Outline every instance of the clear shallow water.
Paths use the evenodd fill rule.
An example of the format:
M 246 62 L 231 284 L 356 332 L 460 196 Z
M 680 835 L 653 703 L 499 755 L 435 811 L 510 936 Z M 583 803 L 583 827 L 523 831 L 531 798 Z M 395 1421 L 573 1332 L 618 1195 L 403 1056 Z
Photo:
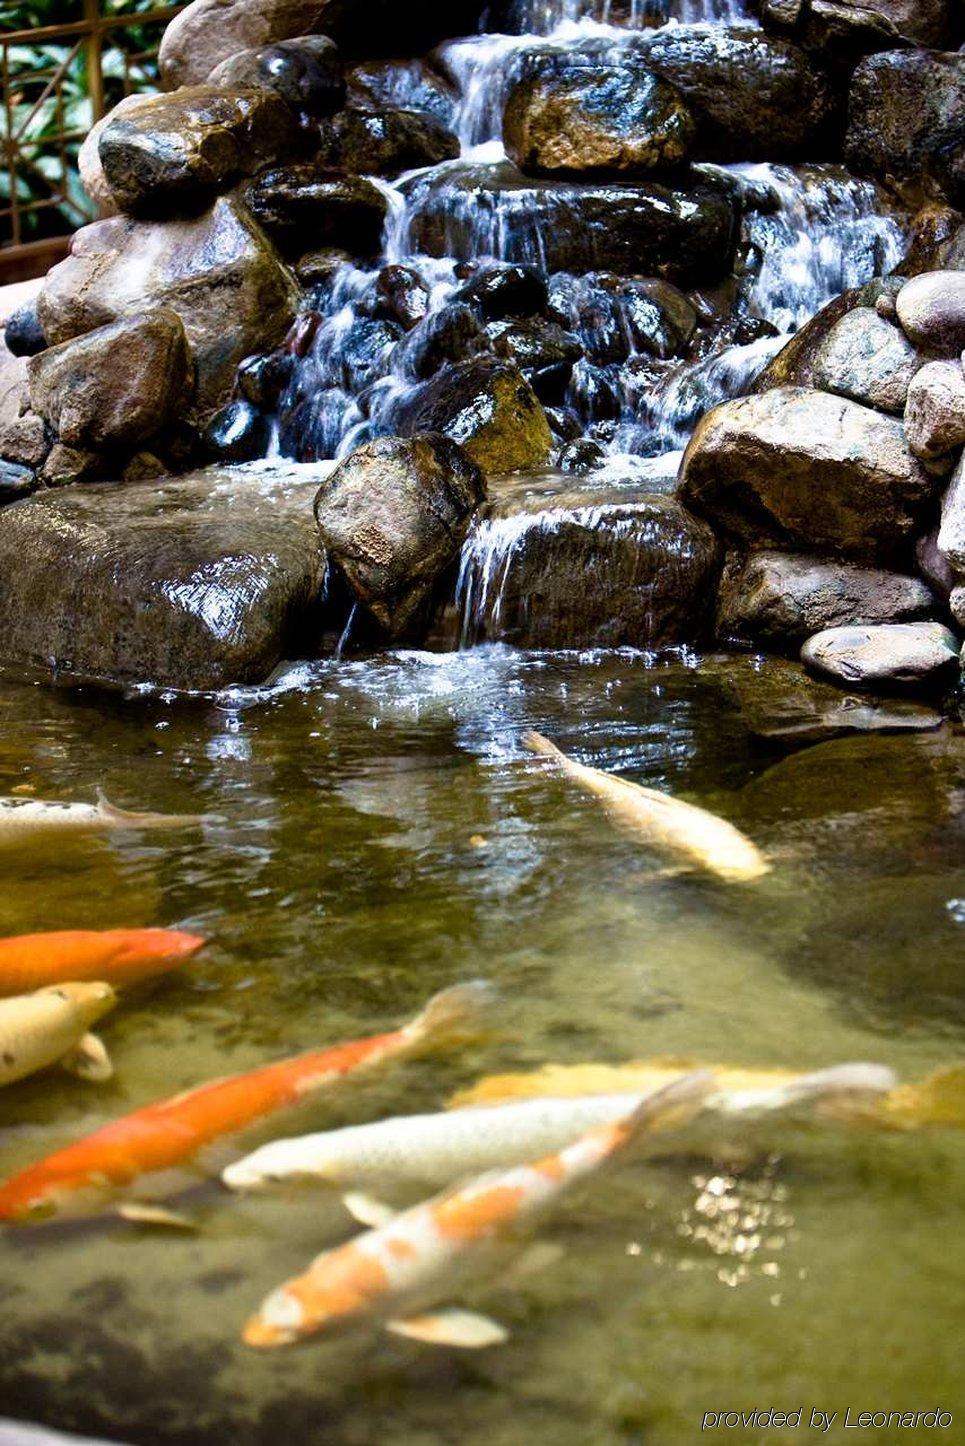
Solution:
M 101 1089 L 52 1074 L 4 1091 L 0 1103 L 0 1169 L 12 1170 L 124 1111 L 221 1073 L 393 1025 L 447 983 L 484 973 L 502 987 L 507 1003 L 503 1035 L 454 1057 L 424 1059 L 309 1104 L 273 1134 L 435 1107 L 454 1089 L 496 1070 L 663 1055 L 807 1068 L 855 1057 L 887 1063 L 909 1079 L 963 1055 L 963 743 L 954 731 L 837 740 L 787 755 L 756 740 L 739 705 L 757 676 L 751 659 L 652 662 L 637 654 L 532 657 L 498 649 L 294 667 L 268 691 L 181 702 L 58 694 L 7 682 L 1 689 L 0 790 L 31 785 L 38 796 L 89 799 L 99 783 L 122 805 L 219 814 L 201 835 L 106 838 L 6 852 L 1 930 L 164 924 L 200 929 L 214 942 L 188 972 L 128 1001 L 103 1027 L 118 1077 Z M 373 1334 L 261 1358 L 239 1345 L 240 1325 L 267 1290 L 353 1230 L 336 1202 L 312 1191 L 239 1200 L 203 1179 L 240 1149 L 220 1151 L 177 1183 L 203 1226 L 197 1236 L 158 1235 L 113 1222 L 53 1226 L 0 1236 L 0 1412 L 140 1443 L 323 1441 L 334 1446 L 692 1443 L 705 1410 L 759 1406 L 961 1410 L 961 1269 L 953 1244 L 960 1234 L 965 1142 L 952 1131 L 896 1135 L 774 1124 L 673 1143 L 581 1191 L 543 1230 L 566 1251 L 554 1269 L 526 1280 L 484 1280 L 464 1299 L 510 1326 L 508 1346 L 470 1357 Z M 774 874 L 749 890 L 659 876 L 656 862 L 611 831 L 602 816 L 518 749 L 523 728 L 536 725 L 582 759 L 676 792 L 732 818 L 774 856 Z

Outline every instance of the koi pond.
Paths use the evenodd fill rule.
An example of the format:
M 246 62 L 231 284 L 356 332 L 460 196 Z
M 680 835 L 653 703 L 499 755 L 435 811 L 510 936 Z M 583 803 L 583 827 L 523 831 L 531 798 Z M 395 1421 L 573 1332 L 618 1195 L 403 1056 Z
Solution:
M 806 1071 L 858 1059 L 888 1065 L 906 1082 L 961 1060 L 965 1025 L 965 743 L 959 730 L 909 703 L 849 708 L 777 659 L 632 653 L 529 654 L 492 645 L 450 654 L 407 653 L 292 666 L 266 688 L 190 700 L 1 685 L 0 793 L 89 802 L 99 786 L 120 807 L 208 815 L 200 831 L 64 836 L 5 848 L 0 932 L 169 926 L 204 934 L 211 943 L 181 970 L 129 993 L 99 1028 L 116 1067 L 113 1081 L 95 1085 L 52 1071 L 5 1089 L 0 1104 L 0 1167 L 5 1176 L 128 1111 L 220 1075 L 401 1025 L 446 985 L 484 976 L 501 992 L 489 1037 L 349 1080 L 152 1185 L 195 1229 L 151 1229 L 111 1215 L 6 1229 L 1 1237 L 0 1414 L 143 1446 L 221 1441 L 266 1446 L 285 1438 L 344 1446 L 516 1446 L 525 1441 L 598 1446 L 695 1442 L 708 1411 L 838 1411 L 826 1440 L 844 1440 L 844 1411 L 942 1411 L 961 1417 L 963 1133 L 947 1124 L 897 1130 L 794 1114 L 672 1131 L 581 1186 L 540 1224 L 536 1237 L 559 1248 L 542 1271 L 476 1274 L 450 1303 L 489 1314 L 510 1332 L 507 1343 L 476 1353 L 413 1343 L 374 1328 L 261 1355 L 242 1345 L 241 1328 L 268 1292 L 357 1230 L 335 1191 L 307 1184 L 236 1196 L 218 1183 L 219 1169 L 264 1139 L 441 1108 L 453 1093 L 490 1074 L 556 1064 L 671 1059 Z M 519 740 L 535 727 L 581 761 L 670 792 L 737 824 L 774 863 L 766 878 L 740 885 L 669 871 Z M 741 1440 L 780 1439 L 751 1428 Z

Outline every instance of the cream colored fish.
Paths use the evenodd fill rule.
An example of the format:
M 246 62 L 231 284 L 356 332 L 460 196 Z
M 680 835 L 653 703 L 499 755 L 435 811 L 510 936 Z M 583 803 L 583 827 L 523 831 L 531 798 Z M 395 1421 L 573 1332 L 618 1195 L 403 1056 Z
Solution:
M 86 1079 L 99 1081 L 109 1078 L 112 1072 L 109 1059 L 100 1040 L 88 1032 L 89 1027 L 114 1007 L 118 998 L 109 984 L 101 982 L 63 983 L 27 995 L 0 1000 L 0 1085 L 12 1083 L 56 1063 Z
M 380 1324 L 392 1332 L 429 1343 L 476 1349 L 506 1340 L 505 1328 L 481 1315 L 460 1310 L 426 1311 L 452 1296 L 460 1283 L 477 1271 L 492 1271 L 502 1248 L 512 1248 L 514 1231 L 551 1206 L 569 1189 L 620 1153 L 641 1133 L 685 1122 L 698 1108 L 710 1081 L 696 1073 L 641 1101 L 638 1097 L 630 1115 L 588 1131 L 563 1149 L 525 1165 L 480 1175 L 464 1185 L 422 1203 L 339 1248 L 317 1257 L 305 1272 L 270 1294 L 243 1331 L 246 1344 L 263 1349 L 290 1344 L 304 1337 L 366 1323 Z
M 529 731 L 522 738 L 523 745 L 532 752 L 552 759 L 564 775 L 601 802 L 609 817 L 619 828 L 656 850 L 692 868 L 702 868 L 729 882 L 751 882 L 770 872 L 771 866 L 752 841 L 728 822 L 700 808 L 654 790 L 576 762 L 539 733 Z
M 150 812 L 131 812 L 116 808 L 99 792 L 97 805 L 43 801 L 25 797 L 0 796 L 0 844 L 19 842 L 27 836 L 44 832 L 58 833 L 121 830 L 153 830 L 197 826 L 205 821 L 204 816 L 184 815 L 169 815 Z
M 227 1168 L 221 1179 L 234 1190 L 256 1190 L 284 1180 L 317 1180 L 348 1190 L 423 1183 L 446 1184 L 464 1175 L 516 1164 L 562 1148 L 588 1130 L 620 1119 L 632 1111 L 643 1093 L 651 1093 L 684 1076 L 685 1071 L 655 1072 L 624 1092 L 540 1097 L 485 1107 L 396 1118 L 268 1143 Z M 751 1075 L 741 1089 L 723 1088 L 717 1077 L 703 1110 L 726 1115 L 771 1113 L 824 1099 L 856 1098 L 863 1101 L 878 1098 L 896 1085 L 893 1072 L 876 1065 L 849 1064 L 808 1075 L 790 1076 L 763 1085 Z

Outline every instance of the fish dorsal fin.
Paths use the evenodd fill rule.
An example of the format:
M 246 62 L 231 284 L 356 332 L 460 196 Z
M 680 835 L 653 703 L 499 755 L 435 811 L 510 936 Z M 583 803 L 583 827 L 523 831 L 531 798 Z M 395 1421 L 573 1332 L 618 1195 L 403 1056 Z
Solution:
M 483 1315 L 457 1308 L 451 1308 L 442 1311 L 386 1322 L 386 1330 L 394 1334 L 423 1343 L 472 1350 L 481 1349 L 504 1343 L 509 1337 L 508 1331 L 497 1322 Z
M 378 1229 L 390 1223 L 399 1213 L 390 1205 L 362 1192 L 348 1192 L 342 1195 L 342 1203 L 350 1215 L 359 1223 L 371 1229 Z
M 73 1075 L 90 1082 L 104 1082 L 112 1078 L 114 1071 L 109 1055 L 101 1039 L 93 1033 L 86 1033 L 78 1042 L 60 1061 L 61 1068 Z

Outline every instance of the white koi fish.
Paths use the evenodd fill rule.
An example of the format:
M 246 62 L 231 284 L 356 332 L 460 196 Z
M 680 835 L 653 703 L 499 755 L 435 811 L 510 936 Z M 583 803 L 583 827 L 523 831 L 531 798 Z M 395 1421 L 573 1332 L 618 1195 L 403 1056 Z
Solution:
M 712 1081 L 706 1074 L 693 1074 L 636 1103 L 632 1112 L 618 1121 L 593 1128 L 560 1151 L 528 1164 L 485 1174 L 401 1213 L 384 1225 L 316 1258 L 305 1272 L 271 1293 L 245 1328 L 243 1338 L 250 1347 L 269 1348 L 290 1344 L 304 1337 L 366 1322 L 381 1324 L 394 1333 L 430 1343 L 475 1348 L 496 1344 L 508 1338 L 503 1326 L 467 1311 L 424 1312 L 450 1296 L 461 1277 L 493 1262 L 493 1255 L 515 1230 L 555 1203 L 566 1191 L 620 1153 L 641 1133 L 685 1122 L 697 1110 Z
M 0 1000 L 0 1085 L 10 1084 L 56 1063 L 86 1079 L 100 1081 L 111 1077 L 112 1067 L 101 1040 L 88 1032 L 89 1027 L 114 1007 L 118 998 L 110 985 L 102 982 L 61 983 L 29 995 Z
M 0 844 L 18 842 L 28 836 L 42 832 L 77 832 L 147 829 L 151 830 L 198 826 L 206 821 L 204 816 L 190 815 L 169 815 L 150 812 L 131 812 L 115 807 L 99 792 L 97 805 L 45 801 L 24 797 L 0 796 Z
M 700 808 L 654 790 L 576 762 L 539 733 L 529 731 L 522 738 L 523 745 L 532 752 L 553 760 L 566 777 L 601 802 L 610 819 L 621 829 L 656 850 L 692 867 L 702 868 L 729 882 L 751 882 L 770 872 L 771 866 L 753 842 L 730 823 Z
M 458 1177 L 521 1163 L 563 1148 L 588 1130 L 625 1118 L 641 1100 L 640 1088 L 631 1093 L 588 1094 L 570 1097 L 542 1097 L 485 1107 L 403 1117 L 270 1142 L 225 1169 L 221 1179 L 231 1190 L 257 1190 L 285 1180 L 314 1180 L 347 1190 L 369 1190 L 385 1184 L 449 1184 Z M 875 1065 L 851 1064 L 793 1078 L 768 1088 L 720 1089 L 718 1081 L 703 1105 L 704 1111 L 727 1115 L 771 1113 L 827 1098 L 874 1097 L 887 1093 L 896 1083 L 892 1071 Z

